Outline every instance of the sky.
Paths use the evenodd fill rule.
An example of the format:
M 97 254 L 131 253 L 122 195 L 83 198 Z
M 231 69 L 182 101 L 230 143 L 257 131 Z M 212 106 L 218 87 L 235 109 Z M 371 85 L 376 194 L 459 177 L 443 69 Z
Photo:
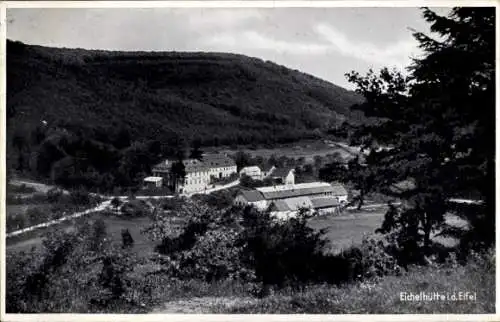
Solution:
M 421 54 L 409 28 L 429 33 L 429 26 L 423 19 L 418 8 L 348 8 L 125 8 L 85 8 L 71 9 L 9 8 L 7 12 L 7 38 L 32 44 L 56 47 L 139 51 L 208 51 L 237 53 L 260 58 L 311 74 L 346 88 L 353 89 L 344 74 L 353 70 L 364 74 L 371 68 L 376 70 L 385 66 L 402 70 L 411 62 L 410 57 L 416 57 Z M 448 13 L 448 8 L 434 8 L 441 14 Z

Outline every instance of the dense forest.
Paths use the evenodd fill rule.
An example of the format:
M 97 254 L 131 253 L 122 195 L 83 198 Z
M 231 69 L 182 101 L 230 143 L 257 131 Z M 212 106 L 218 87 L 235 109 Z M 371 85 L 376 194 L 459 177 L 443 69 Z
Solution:
M 8 162 L 10 170 L 50 180 L 63 185 L 95 187 L 105 190 L 118 186 L 135 186 L 141 173 L 148 173 L 150 165 L 165 156 L 176 154 L 179 149 L 194 142 L 206 146 L 258 143 L 271 144 L 317 137 L 343 123 L 356 124 L 364 120 L 363 114 L 349 109 L 353 104 L 360 103 L 362 99 L 360 95 L 303 73 L 267 61 L 235 54 L 162 52 L 116 52 L 34 46 L 7 40 L 7 67 Z

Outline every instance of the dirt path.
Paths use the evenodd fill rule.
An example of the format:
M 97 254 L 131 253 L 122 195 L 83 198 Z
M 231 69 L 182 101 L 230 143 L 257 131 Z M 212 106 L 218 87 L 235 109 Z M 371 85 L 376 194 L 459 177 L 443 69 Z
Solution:
M 233 297 L 195 297 L 188 299 L 178 300 L 166 302 L 161 306 L 156 308 L 150 313 L 154 314 L 177 313 L 192 313 L 197 314 L 218 313 L 216 308 L 226 307 L 227 308 L 236 306 L 240 306 L 257 302 L 257 299 L 248 297 L 247 298 Z

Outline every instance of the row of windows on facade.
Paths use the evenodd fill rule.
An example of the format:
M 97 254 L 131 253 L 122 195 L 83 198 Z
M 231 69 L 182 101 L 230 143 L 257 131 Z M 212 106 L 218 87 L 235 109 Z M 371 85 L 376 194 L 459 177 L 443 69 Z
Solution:
M 208 183 L 208 180 L 198 179 L 187 179 L 186 181 L 186 185 L 194 184 L 207 183 Z

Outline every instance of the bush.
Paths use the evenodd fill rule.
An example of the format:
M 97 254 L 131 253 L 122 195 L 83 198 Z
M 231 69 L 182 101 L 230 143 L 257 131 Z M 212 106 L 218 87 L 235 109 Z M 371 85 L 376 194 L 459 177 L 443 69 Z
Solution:
M 224 279 L 236 279 L 240 280 L 251 281 L 255 279 L 255 275 L 253 271 L 244 266 L 240 258 L 242 249 L 238 244 L 238 232 L 230 229 L 209 230 L 197 239 L 193 246 L 187 250 L 174 257 L 178 262 L 178 268 L 176 276 L 183 278 L 199 278 L 206 281 L 214 281 Z
M 31 207 L 27 209 L 25 216 L 26 216 L 26 220 L 30 227 L 31 226 L 36 225 L 46 221 L 50 220 L 51 218 L 50 214 L 48 214 L 35 207 Z
M 161 206 L 162 209 L 172 211 L 176 211 L 180 210 L 185 201 L 184 199 L 178 197 L 174 197 L 172 198 L 168 198 L 162 201 Z
M 193 196 L 193 200 L 200 201 L 205 203 L 209 206 L 219 209 L 223 209 L 232 206 L 235 195 L 235 191 L 229 190 L 222 190 L 220 191 L 216 191 L 209 194 L 197 194 Z
M 91 202 L 90 194 L 86 191 L 82 189 L 80 189 L 70 193 L 71 202 L 76 205 L 79 205 L 88 206 Z
M 305 218 L 300 217 L 283 222 L 274 221 L 268 213 L 262 213 L 246 208 L 243 224 L 245 228 L 241 235 L 242 242 L 245 246 L 243 252 L 245 263 L 255 268 L 257 277 L 265 285 L 276 285 L 281 287 L 288 283 L 301 284 L 317 279 L 318 260 L 323 257 L 323 250 L 326 243 L 322 237 L 324 231 L 317 232 L 307 226 Z
M 62 190 L 61 190 L 57 188 L 51 188 L 47 193 L 47 200 L 51 203 L 55 203 L 59 202 L 63 194 Z
M 6 231 L 9 232 L 10 232 L 22 229 L 26 227 L 26 222 L 23 216 L 7 216 L 6 219 Z
M 141 200 L 133 200 L 126 202 L 120 209 L 123 216 L 130 217 L 145 217 L 149 215 L 150 214 L 150 210 L 148 206 L 145 201 Z
M 56 230 L 48 234 L 43 243 L 43 248 L 26 254 L 22 253 L 8 257 L 7 266 L 7 283 L 6 310 L 10 313 L 34 313 L 41 312 L 46 313 L 69 312 L 75 313 L 108 312 L 143 312 L 144 308 L 139 301 L 141 297 L 137 295 L 137 284 L 134 277 L 130 273 L 140 262 L 135 255 L 105 242 L 96 247 L 94 241 L 98 240 L 103 241 L 99 222 L 94 225 L 86 224 L 79 226 L 75 231 L 67 232 Z
M 378 240 L 371 236 L 364 236 L 361 246 L 359 248 L 361 255 L 360 262 L 357 263 L 360 265 L 359 270 L 363 278 L 375 278 L 390 275 L 399 275 L 401 272 L 401 268 L 397 262 L 397 259 L 388 253 L 382 240 Z

